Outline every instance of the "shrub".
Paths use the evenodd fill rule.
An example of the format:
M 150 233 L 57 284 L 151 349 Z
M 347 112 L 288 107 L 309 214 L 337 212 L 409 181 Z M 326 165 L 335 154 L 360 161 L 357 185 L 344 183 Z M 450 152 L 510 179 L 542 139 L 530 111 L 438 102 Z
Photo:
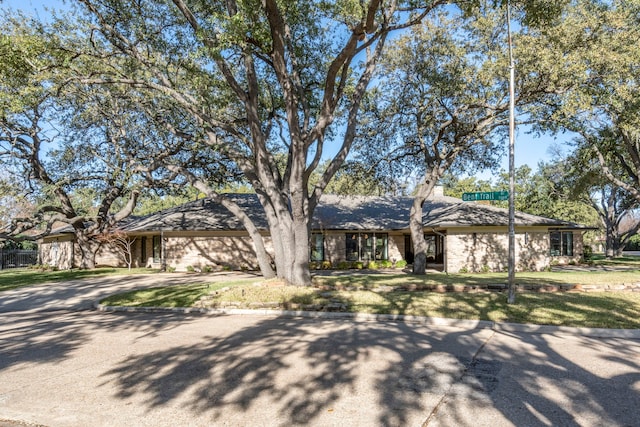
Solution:
M 202 268 L 202 272 L 207 273 L 209 273 L 213 271 L 213 267 L 208 265 L 207 265 L 203 267 Z
M 391 261 L 387 260 L 381 260 L 383 261 L 379 261 L 378 264 L 380 268 L 386 268 L 384 269 L 391 268 L 392 268 L 393 264 Z
M 176 267 L 172 266 L 168 267 L 167 268 L 167 272 L 172 273 L 176 271 Z
M 460 268 L 459 273 L 468 273 L 469 271 L 468 267 L 466 266 L 462 266 L 464 267 Z
M 347 261 L 340 261 L 338 264 L 337 268 L 340 270 L 346 270 L 350 268 L 351 268 L 351 263 Z
M 364 263 L 360 261 L 356 261 L 352 263 L 351 268 L 358 269 L 360 269 L 359 270 L 364 268 Z
M 407 265 L 407 261 L 403 259 L 396 261 L 395 266 L 395 268 L 399 268 L 402 269 L 406 267 Z
M 195 272 L 195 268 L 191 265 L 187 265 L 186 268 L 187 272 Z
M 310 261 L 309 264 L 309 269 L 312 270 L 318 270 L 320 268 L 320 264 L 319 263 L 314 261 Z
M 593 248 L 589 245 L 585 245 L 583 249 L 583 257 L 584 261 L 588 263 L 589 262 L 592 260 L 593 254 Z
M 378 265 L 376 261 L 369 261 L 367 265 L 367 269 L 371 269 L 374 270 L 378 269 Z
M 324 270 L 327 270 L 332 268 L 332 264 L 331 261 L 323 261 L 321 264 L 320 268 Z
M 483 265 L 480 270 L 481 273 L 489 273 L 490 271 L 490 267 L 487 265 Z

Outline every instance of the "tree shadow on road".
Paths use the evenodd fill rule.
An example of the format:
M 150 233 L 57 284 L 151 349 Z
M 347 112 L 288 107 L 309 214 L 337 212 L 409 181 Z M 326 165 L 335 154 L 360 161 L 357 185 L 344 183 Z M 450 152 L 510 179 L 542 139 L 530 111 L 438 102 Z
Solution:
M 161 407 L 175 400 L 187 403 L 189 411 L 215 422 L 238 423 L 268 407 L 273 419 L 264 419 L 264 425 L 327 425 L 342 419 L 370 420 L 377 426 L 421 425 L 444 396 L 452 395 L 446 410 L 456 421 L 456 425 L 476 425 L 467 405 L 456 405 L 461 398 L 481 407 L 488 404 L 514 425 L 538 425 L 547 421 L 554 425 L 577 425 L 575 413 L 584 414 L 586 420 L 601 420 L 613 425 L 633 425 L 633 415 L 619 411 L 621 404 L 638 402 L 639 343 L 620 351 L 615 362 L 626 364 L 628 372 L 616 376 L 614 389 L 588 362 L 582 364 L 571 359 L 572 354 L 559 351 L 557 339 L 552 347 L 546 335 L 524 334 L 496 342 L 473 358 L 493 331 L 487 330 L 464 331 L 451 328 L 415 325 L 398 322 L 364 322 L 309 320 L 278 318 L 261 320 L 226 336 L 209 335 L 201 342 L 175 346 L 159 352 L 129 356 L 104 374 L 105 384 L 116 385 L 119 399 L 127 399 L 135 394 L 143 394 L 149 408 Z M 602 345 L 609 358 L 620 342 L 583 338 L 578 345 Z M 529 358 L 518 357 L 526 346 Z M 555 392 L 543 388 L 554 387 Z
M 479 421 L 474 415 L 489 410 L 496 425 L 637 425 L 637 406 L 640 401 L 640 342 L 631 340 L 576 338 L 568 341 L 557 335 L 495 333 L 488 329 L 463 330 L 450 327 L 394 322 L 245 317 L 229 316 L 213 317 L 166 314 L 130 313 L 108 314 L 68 312 L 62 313 L 3 314 L 0 330 L 0 372 L 40 364 L 44 367 L 72 358 L 93 340 L 91 351 L 95 350 L 96 340 L 105 343 L 104 353 L 112 340 L 119 339 L 126 344 L 121 356 L 105 365 L 99 387 L 112 395 L 116 405 L 125 408 L 134 403 L 153 419 L 170 407 L 182 416 L 193 416 L 201 424 L 246 425 L 247 420 L 259 420 L 262 425 L 332 425 L 355 419 L 363 425 L 405 426 L 420 425 L 434 412 L 429 425 L 477 426 Z M 602 360 L 616 369 L 603 372 Z M 175 423 L 173 419 L 159 419 L 167 425 Z
M 74 350 L 81 346 L 87 337 L 87 332 L 82 324 L 78 323 L 77 315 L 69 314 L 59 316 L 55 322 L 47 322 L 45 317 L 41 314 L 29 314 L 20 313 L 16 314 L 0 314 L 3 324 L 0 328 L 0 372 L 18 363 L 47 363 L 65 359 Z
M 403 323 L 331 321 L 277 318 L 263 320 L 246 327 L 229 336 L 208 336 L 201 342 L 169 348 L 163 351 L 127 357 L 104 375 L 106 385 L 116 384 L 119 398 L 128 399 L 137 393 L 144 395 L 149 408 L 161 407 L 175 400 L 186 401 L 191 412 L 207 415 L 211 422 L 241 423 L 246 414 L 256 414 L 268 407 L 273 420 L 264 420 L 264 425 L 301 425 L 334 423 L 342 417 L 373 420 L 375 424 L 386 425 L 420 424 L 444 390 L 463 373 L 488 331 L 430 330 L 425 327 L 411 327 Z
M 128 322 L 119 322 L 120 316 L 87 316 L 87 312 L 47 311 L 43 312 L 30 312 L 0 313 L 0 372 L 17 364 L 45 364 L 64 360 L 73 356 L 74 351 L 81 349 L 93 336 L 96 331 L 136 330 L 141 338 L 145 336 L 151 336 L 189 322 L 191 318 L 184 316 L 164 316 L 160 314 L 155 315 L 144 323 L 133 324 Z
M 638 425 L 637 408 L 640 403 L 640 342 L 632 340 L 575 337 L 570 340 L 560 335 L 529 333 L 509 333 L 503 332 L 496 335 L 479 356 L 472 363 L 462 380 L 452 389 L 447 406 L 432 425 L 478 426 L 477 421 L 472 414 L 478 414 L 488 406 L 514 425 L 553 425 L 572 426 L 595 425 L 626 426 Z

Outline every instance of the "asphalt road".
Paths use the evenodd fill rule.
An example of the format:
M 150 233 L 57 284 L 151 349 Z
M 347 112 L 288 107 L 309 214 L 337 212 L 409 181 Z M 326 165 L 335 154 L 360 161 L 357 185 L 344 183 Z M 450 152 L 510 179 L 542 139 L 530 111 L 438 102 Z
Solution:
M 587 337 L 579 331 L 531 327 L 532 333 L 518 328 L 464 328 L 441 324 L 295 318 L 249 315 L 224 316 L 145 313 L 103 313 L 90 309 L 92 301 L 118 290 L 154 285 L 167 280 L 178 282 L 193 279 L 182 275 L 115 277 L 32 287 L 0 293 L 0 426 L 22 423 L 50 426 L 354 426 L 640 426 L 640 339 Z

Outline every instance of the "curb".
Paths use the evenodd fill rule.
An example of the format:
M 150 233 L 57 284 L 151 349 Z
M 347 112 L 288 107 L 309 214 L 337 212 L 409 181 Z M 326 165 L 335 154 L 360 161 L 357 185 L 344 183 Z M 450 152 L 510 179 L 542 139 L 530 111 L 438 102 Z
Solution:
M 562 335 L 568 335 L 581 336 L 595 338 L 614 338 L 633 339 L 640 340 L 640 329 L 617 329 L 597 328 L 575 327 L 543 325 L 521 324 L 495 322 L 492 329 L 498 332 L 517 333 L 547 334 Z
M 258 309 L 216 309 L 181 307 L 175 308 L 151 307 L 109 306 L 95 302 L 93 306 L 97 311 L 106 312 L 168 313 L 191 314 L 199 314 L 219 316 L 226 315 L 245 315 L 296 318 L 323 319 L 341 319 L 359 321 L 393 321 L 434 326 L 448 326 L 469 329 L 488 329 L 504 333 L 520 333 L 582 336 L 592 338 L 612 338 L 635 339 L 640 340 L 640 329 L 615 329 L 557 326 L 508 323 L 482 320 L 455 319 L 419 316 L 386 314 L 353 313 L 349 312 L 322 312 Z

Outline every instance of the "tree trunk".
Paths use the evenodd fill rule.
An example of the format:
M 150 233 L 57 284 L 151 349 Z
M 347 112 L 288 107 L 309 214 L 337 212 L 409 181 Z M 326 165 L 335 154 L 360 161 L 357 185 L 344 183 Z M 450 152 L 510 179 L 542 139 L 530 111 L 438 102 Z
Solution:
M 433 177 L 428 177 L 420 186 L 413 202 L 410 212 L 410 228 L 413 245 L 414 254 L 413 273 L 418 275 L 422 275 L 426 274 L 427 260 L 427 254 L 428 246 L 424 236 L 424 230 L 422 218 L 423 216 L 423 206 L 428 196 L 431 194 L 436 181 Z
M 307 221 L 298 219 L 294 223 L 294 234 L 295 238 L 294 247 L 294 257 L 292 265 L 291 278 L 290 283 L 299 286 L 307 286 L 311 285 L 311 275 L 309 267 L 309 233 L 307 223 Z
M 414 253 L 413 272 L 415 274 L 422 275 L 426 274 L 427 243 L 424 237 L 424 233 L 422 221 L 422 207 L 424 203 L 424 199 L 421 200 L 416 197 L 414 200 L 410 213 L 410 228 Z
M 81 256 L 80 261 L 79 268 L 84 269 L 93 269 L 96 267 L 95 260 L 96 255 L 99 245 L 92 239 L 82 230 L 76 230 L 75 234 L 77 242 L 78 247 L 80 251 Z M 73 266 L 73 259 L 72 261 L 72 268 Z
M 298 286 L 309 286 L 311 283 L 311 275 L 309 269 L 309 235 L 308 224 L 305 218 L 293 218 L 292 214 L 289 210 L 279 212 L 279 216 L 274 209 L 267 213 L 267 217 L 271 231 L 276 261 L 276 276 L 290 284 Z M 296 209 L 292 205 L 292 210 Z
M 611 231 L 607 228 L 606 234 L 606 238 L 605 242 L 606 248 L 606 258 L 610 259 L 614 257 L 614 244 L 613 239 L 614 241 Z
M 234 203 L 212 190 L 203 182 L 196 179 L 191 175 L 181 171 L 189 177 L 194 186 L 214 200 L 222 205 L 240 220 L 248 233 L 252 240 L 258 264 L 261 272 L 264 278 L 270 279 L 276 276 L 271 264 L 272 260 L 265 247 L 263 238 L 259 231 L 251 219 Z M 270 213 L 265 209 L 268 218 Z
M 612 257 L 618 257 L 622 256 L 622 252 L 624 248 L 624 245 L 622 241 L 622 237 L 619 232 L 619 231 L 616 226 L 616 230 L 612 234 L 612 242 L 611 246 L 612 250 Z
M 610 259 L 614 257 L 615 253 L 615 229 L 614 224 L 611 218 L 611 213 L 610 213 L 604 217 L 603 221 L 605 225 L 605 251 L 606 258 Z

